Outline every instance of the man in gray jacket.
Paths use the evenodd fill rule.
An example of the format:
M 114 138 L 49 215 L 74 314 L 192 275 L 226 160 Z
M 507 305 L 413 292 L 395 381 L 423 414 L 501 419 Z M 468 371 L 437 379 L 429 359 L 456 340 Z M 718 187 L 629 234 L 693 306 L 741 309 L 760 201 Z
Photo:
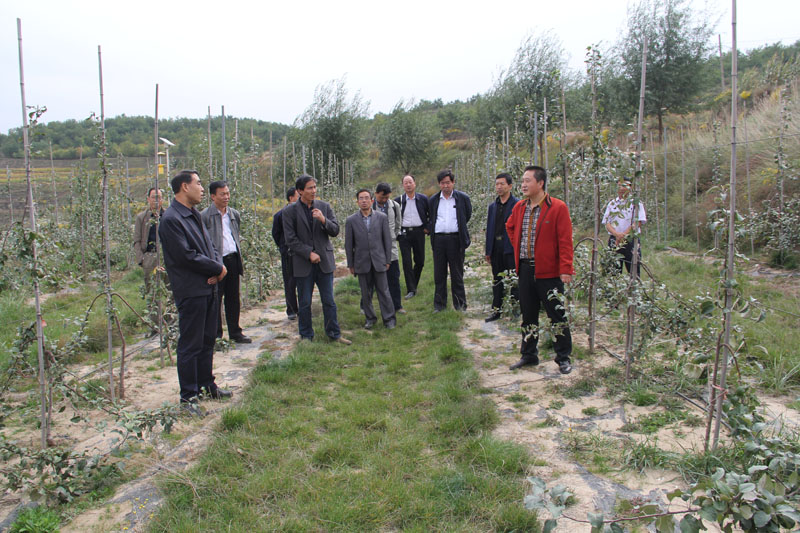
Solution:
M 223 298 L 229 338 L 236 343 L 251 343 L 251 339 L 243 334 L 239 324 L 240 308 L 240 278 L 243 273 L 243 263 L 241 253 L 239 232 L 241 223 L 241 218 L 238 211 L 228 206 L 230 199 L 230 191 L 226 181 L 214 181 L 208 186 L 212 203 L 200 213 L 203 223 L 209 233 L 215 249 L 221 258 L 229 274 L 219 284 L 218 294 L 220 311 L 220 318 L 217 329 L 217 338 L 222 338 L 222 329 L 221 310 Z
M 361 291 L 361 307 L 366 315 L 365 329 L 371 329 L 377 320 L 372 301 L 373 288 L 377 288 L 379 304 L 384 325 L 388 329 L 393 329 L 396 324 L 394 307 L 387 283 L 387 271 L 390 267 L 393 240 L 386 215 L 372 209 L 372 197 L 368 189 L 360 189 L 356 195 L 359 211 L 346 219 L 345 249 L 347 264 L 351 274 L 358 277 Z
M 333 246 L 329 239 L 339 234 L 339 225 L 329 203 L 316 199 L 316 181 L 311 175 L 302 175 L 296 180 L 295 187 L 300 195 L 300 200 L 283 208 L 282 218 L 285 242 L 291 255 L 293 272 L 296 281 L 298 297 L 298 326 L 301 339 L 312 341 L 314 336 L 311 308 L 311 301 L 314 285 L 318 288 L 323 310 L 325 333 L 333 341 L 348 345 L 353 343 L 341 335 L 333 293 L 333 273 L 335 266 Z
M 402 303 L 400 283 L 400 271 L 397 239 L 401 232 L 402 224 L 402 214 L 400 205 L 389 197 L 392 191 L 391 186 L 387 183 L 383 182 L 376 185 L 375 198 L 373 205 L 373 209 L 387 215 L 389 224 L 390 232 L 392 236 L 392 250 L 390 267 L 387 273 L 387 279 L 389 290 L 396 313 L 405 314 Z

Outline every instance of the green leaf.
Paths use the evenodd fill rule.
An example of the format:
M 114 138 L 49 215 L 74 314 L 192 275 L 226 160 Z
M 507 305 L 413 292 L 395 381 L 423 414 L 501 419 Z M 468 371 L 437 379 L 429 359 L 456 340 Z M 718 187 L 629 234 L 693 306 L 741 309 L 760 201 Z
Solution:
M 712 474 L 711 479 L 714 481 L 718 481 L 722 479 L 725 473 L 724 469 L 720 468 L 717 468 L 713 475 Z
M 761 528 L 767 525 L 771 521 L 771 516 L 764 512 L 759 510 L 753 515 L 753 519 L 754 523 L 757 527 Z
M 748 505 L 742 505 L 740 508 L 739 513 L 743 518 L 748 520 L 752 518 L 753 514 L 753 509 Z
M 587 513 L 588 519 L 593 529 L 602 532 L 603 528 L 604 520 L 604 515 L 601 511 L 600 513 Z
M 675 527 L 675 521 L 673 515 L 664 515 L 656 519 L 655 523 L 656 531 L 659 533 L 674 533 Z
M 701 315 L 706 316 L 710 316 L 714 311 L 715 306 L 714 301 L 706 300 L 700 303 L 700 311 Z
M 666 496 L 668 499 L 668 501 L 672 501 L 674 499 L 682 496 L 683 492 L 681 489 L 676 489 L 672 491 L 667 493 Z
M 679 524 L 680 529 L 681 533 L 699 533 L 700 529 L 705 529 L 701 522 L 693 516 L 689 515 L 685 515 Z
M 746 483 L 744 483 L 740 485 L 739 486 L 739 491 L 743 493 L 747 492 L 754 491 L 756 487 L 754 483 L 750 482 Z
M 623 529 L 619 524 L 615 522 L 610 524 L 610 529 L 612 533 L 624 533 Z
M 553 519 L 549 519 L 545 521 L 542 531 L 542 533 L 550 533 L 557 525 L 557 520 Z

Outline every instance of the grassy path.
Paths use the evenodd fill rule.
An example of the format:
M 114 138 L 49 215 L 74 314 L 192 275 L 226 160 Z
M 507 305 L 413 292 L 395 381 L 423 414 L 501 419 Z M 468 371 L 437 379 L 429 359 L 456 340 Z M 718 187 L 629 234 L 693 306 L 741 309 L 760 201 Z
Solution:
M 167 477 L 161 486 L 168 497 L 150 524 L 151 531 L 361 531 L 370 530 L 529 531 L 538 529 L 536 517 L 520 505 L 528 488 L 524 480 L 530 459 L 525 447 L 494 438 L 489 433 L 498 421 L 495 404 L 482 395 L 471 355 L 460 346 L 457 335 L 463 317 L 453 311 L 432 315 L 431 279 L 423 279 L 421 294 L 407 305 L 408 314 L 400 317 L 398 328 L 390 332 L 379 326 L 370 332 L 361 329 L 356 279 L 347 278 L 336 285 L 340 322 L 354 343 L 349 348 L 320 339 L 299 345 L 289 357 L 275 360 L 267 354 L 253 372 L 242 402 L 224 411 L 217 433 L 207 451 L 186 475 Z

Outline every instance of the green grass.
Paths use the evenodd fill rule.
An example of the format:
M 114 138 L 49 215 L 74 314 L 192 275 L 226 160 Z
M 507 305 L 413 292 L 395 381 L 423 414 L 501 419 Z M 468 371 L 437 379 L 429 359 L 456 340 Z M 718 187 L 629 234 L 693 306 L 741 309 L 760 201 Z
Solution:
M 363 317 L 358 310 L 358 289 L 352 277 L 339 282 L 335 289 L 342 333 L 354 341 L 351 347 L 330 343 L 320 334 L 313 343 L 301 343 L 289 357 L 279 361 L 265 361 L 255 368 L 241 404 L 224 412 L 216 438 L 185 478 L 165 476 L 161 482 L 167 500 L 150 525 L 150 531 L 306 531 L 335 530 L 358 531 L 391 530 L 430 531 L 539 531 L 536 516 L 523 508 L 526 472 L 532 461 L 525 448 L 490 436 L 498 418 L 493 402 L 482 395 L 471 357 L 456 341 L 462 315 L 452 311 L 433 315 L 429 278 L 423 280 L 418 297 L 405 303 L 409 314 L 398 317 L 398 328 L 389 332 L 378 325 L 371 333 L 360 329 Z M 323 329 L 318 316 L 314 325 L 318 332 Z

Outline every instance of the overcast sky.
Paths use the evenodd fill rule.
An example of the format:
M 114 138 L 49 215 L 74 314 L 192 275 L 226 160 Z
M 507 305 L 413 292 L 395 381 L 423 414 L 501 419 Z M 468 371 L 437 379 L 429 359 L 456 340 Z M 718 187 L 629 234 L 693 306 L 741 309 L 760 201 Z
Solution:
M 227 115 L 290 123 L 311 103 L 316 86 L 346 75 L 347 87 L 370 102 L 370 112 L 388 112 L 400 99 L 465 99 L 489 89 L 501 69 L 509 64 L 519 44 L 531 32 L 551 31 L 563 42 L 573 68 L 582 68 L 586 46 L 595 43 L 613 44 L 624 30 L 628 0 L 406 1 L 399 2 L 339 1 L 270 2 L 186 0 L 118 2 L 91 0 L 2 0 L 0 8 L 0 132 L 21 125 L 16 17 L 22 19 L 26 103 L 49 108 L 42 120 L 82 119 L 99 110 L 97 45 L 102 47 L 106 115 L 154 115 L 155 84 L 159 83 L 159 117 L 204 117 L 210 104 L 213 115 L 224 105 Z M 800 38 L 800 0 L 739 0 L 737 34 L 741 50 L 776 42 L 793 43 Z M 695 9 L 708 9 L 719 22 L 724 47 L 731 47 L 730 0 L 694 0 Z

